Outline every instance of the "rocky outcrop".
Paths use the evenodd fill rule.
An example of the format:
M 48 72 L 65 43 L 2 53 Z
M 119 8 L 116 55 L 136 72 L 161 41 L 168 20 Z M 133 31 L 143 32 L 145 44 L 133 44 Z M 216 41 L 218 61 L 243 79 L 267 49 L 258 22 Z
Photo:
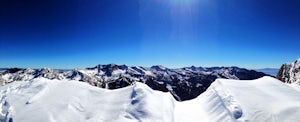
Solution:
M 300 59 L 299 59 L 294 62 L 290 63 L 286 63 L 282 65 L 278 73 L 277 78 L 278 79 L 286 83 L 296 83 L 300 85 Z

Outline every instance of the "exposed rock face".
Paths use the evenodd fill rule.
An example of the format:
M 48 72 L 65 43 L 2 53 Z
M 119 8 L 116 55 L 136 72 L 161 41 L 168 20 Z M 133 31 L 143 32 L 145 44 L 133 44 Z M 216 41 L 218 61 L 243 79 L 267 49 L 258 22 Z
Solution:
M 94 67 L 90 68 L 83 69 L 63 70 L 55 70 L 47 68 L 39 69 L 33 69 L 29 68 L 25 69 L 19 69 L 17 68 L 0 70 L 0 83 L 4 84 L 9 83 L 15 81 L 24 81 L 31 80 L 35 78 L 42 77 L 50 79 L 63 79 L 76 80 L 89 83 L 94 86 L 110 89 L 115 89 L 125 87 L 134 83 L 135 82 L 141 82 L 146 84 L 153 89 L 171 93 L 177 100 L 186 100 L 191 99 L 196 97 L 205 91 L 216 78 L 237 79 L 245 80 L 256 79 L 267 75 L 263 73 L 236 67 L 213 67 L 209 68 L 199 67 L 188 67 L 176 69 L 171 69 L 161 66 L 144 67 L 138 66 L 134 66 L 130 67 L 125 65 L 107 64 L 109 65 L 98 65 Z
M 282 65 L 277 76 L 277 80 L 278 79 L 286 83 L 296 83 L 300 85 L 300 59 L 296 60 L 295 62 L 291 63 L 286 63 Z

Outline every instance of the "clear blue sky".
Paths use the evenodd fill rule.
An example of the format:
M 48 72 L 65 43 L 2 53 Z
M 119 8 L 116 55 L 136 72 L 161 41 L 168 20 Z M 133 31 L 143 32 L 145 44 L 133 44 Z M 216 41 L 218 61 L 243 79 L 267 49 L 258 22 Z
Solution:
M 149 66 L 158 64 L 173 68 L 193 65 L 198 66 L 236 66 L 250 68 L 261 68 L 270 67 L 279 68 L 282 63 L 293 61 L 300 57 L 300 0 L 294 0 L 25 0 L 0 0 L 0 67 L 28 67 L 39 68 L 43 67 L 60 68 L 90 67 L 99 64 L 106 64 L 110 63 Z

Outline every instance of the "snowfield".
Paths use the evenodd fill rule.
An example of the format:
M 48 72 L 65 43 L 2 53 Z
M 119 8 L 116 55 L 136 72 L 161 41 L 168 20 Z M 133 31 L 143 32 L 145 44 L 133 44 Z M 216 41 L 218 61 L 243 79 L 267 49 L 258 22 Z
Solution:
M 194 99 L 182 102 L 176 101 L 171 94 L 153 90 L 146 85 L 138 82 L 133 85 L 127 87 L 114 90 L 110 90 L 94 87 L 84 82 L 64 80 L 51 80 L 43 78 L 37 78 L 31 81 L 20 81 L 11 83 L 4 86 L 0 87 L 0 121 L 9 122 L 82 122 L 88 121 L 91 122 L 134 122 L 138 121 L 147 122 L 267 122 L 295 122 L 300 121 L 300 86 L 285 84 L 278 80 L 270 77 L 264 77 L 256 80 L 234 80 L 218 79 L 202 94 Z

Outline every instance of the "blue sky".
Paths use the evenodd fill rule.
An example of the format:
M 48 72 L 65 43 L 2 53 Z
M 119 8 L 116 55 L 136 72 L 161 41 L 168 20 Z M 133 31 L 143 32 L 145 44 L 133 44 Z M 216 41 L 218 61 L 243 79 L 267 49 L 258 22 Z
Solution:
M 198 66 L 236 66 L 250 68 L 279 68 L 282 63 L 293 61 L 300 57 L 300 0 L 294 0 L 47 0 L 43 1 L 39 0 L 0 0 L 0 67 L 28 67 L 39 68 L 43 67 L 60 68 L 90 67 L 99 64 L 106 64 L 110 63 L 149 66 L 158 64 L 173 68 L 193 65 Z

